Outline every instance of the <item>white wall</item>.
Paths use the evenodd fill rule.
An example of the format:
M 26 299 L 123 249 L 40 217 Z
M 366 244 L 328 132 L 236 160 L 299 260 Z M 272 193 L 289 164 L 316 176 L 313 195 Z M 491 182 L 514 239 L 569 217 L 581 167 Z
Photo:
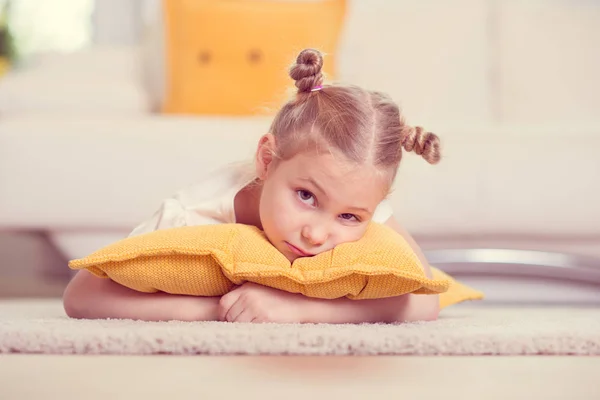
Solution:
M 142 12 L 144 4 L 150 0 L 96 0 L 96 3 L 93 15 L 94 37 L 93 39 L 96 44 L 134 44 L 139 42 L 142 30 Z

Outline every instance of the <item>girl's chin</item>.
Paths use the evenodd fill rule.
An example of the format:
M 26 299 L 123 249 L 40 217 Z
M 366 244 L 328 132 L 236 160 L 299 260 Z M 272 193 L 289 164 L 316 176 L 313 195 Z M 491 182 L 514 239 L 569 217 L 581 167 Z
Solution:
M 265 232 L 265 236 L 267 239 L 271 244 L 273 246 L 291 262 L 292 262 L 299 257 L 298 256 L 292 253 L 287 245 L 285 241 L 279 242 L 278 243 L 273 241 L 269 239 L 268 235 Z

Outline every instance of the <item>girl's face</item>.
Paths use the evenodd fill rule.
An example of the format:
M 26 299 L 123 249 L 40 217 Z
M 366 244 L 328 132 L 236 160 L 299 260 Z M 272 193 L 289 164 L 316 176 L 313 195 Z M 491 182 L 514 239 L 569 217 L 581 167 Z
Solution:
M 350 165 L 341 155 L 301 153 L 288 160 L 274 162 L 268 157 L 261 157 L 261 147 L 256 161 L 260 176 L 263 180 L 259 210 L 262 227 L 267 237 L 274 246 L 291 261 L 297 258 L 315 255 L 332 249 L 341 243 L 356 241 L 363 236 L 377 206 L 387 194 L 387 187 L 383 176 L 372 167 Z

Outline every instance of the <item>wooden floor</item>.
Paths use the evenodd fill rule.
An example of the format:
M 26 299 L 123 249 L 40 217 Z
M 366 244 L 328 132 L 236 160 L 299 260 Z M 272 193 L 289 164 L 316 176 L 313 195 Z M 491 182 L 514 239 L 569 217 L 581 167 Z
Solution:
M 598 399 L 600 357 L 328 357 L 250 357 L 96 356 L 4 355 L 0 355 L 0 399 L 109 399 L 190 399 L 199 400 L 236 399 L 251 400 L 255 399 L 306 400 L 342 398 L 366 400 L 370 397 L 397 399 L 454 399 L 469 400 L 546 399 L 577 400 Z

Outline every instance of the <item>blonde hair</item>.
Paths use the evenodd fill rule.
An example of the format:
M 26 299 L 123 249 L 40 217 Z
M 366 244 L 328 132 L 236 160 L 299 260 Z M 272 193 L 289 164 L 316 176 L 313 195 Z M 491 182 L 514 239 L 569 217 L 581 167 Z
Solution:
M 350 85 L 323 85 L 323 78 L 322 74 L 323 58 L 319 51 L 312 49 L 304 49 L 298 56 L 289 73 L 297 88 L 296 96 L 284 105 L 275 116 L 270 129 L 275 139 L 277 157 L 286 160 L 304 149 L 322 144 L 338 149 L 351 161 L 357 163 L 367 163 L 391 173 L 390 178 L 394 179 L 402 157 L 402 149 L 422 156 L 428 163 L 435 164 L 440 161 L 440 145 L 438 136 L 419 127 L 408 126 L 396 103 L 384 93 L 365 90 L 359 87 Z

